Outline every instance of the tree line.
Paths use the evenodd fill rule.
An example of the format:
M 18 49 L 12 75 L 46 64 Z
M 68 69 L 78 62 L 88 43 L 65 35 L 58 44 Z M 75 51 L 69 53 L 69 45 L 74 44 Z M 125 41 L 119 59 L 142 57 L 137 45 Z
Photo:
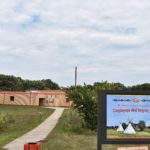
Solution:
M 60 89 L 59 85 L 51 80 L 51 79 L 35 80 L 25 80 L 20 77 L 16 77 L 12 75 L 6 75 L 0 74 L 0 91 L 20 91 L 37 90 L 41 90 L 56 89 Z

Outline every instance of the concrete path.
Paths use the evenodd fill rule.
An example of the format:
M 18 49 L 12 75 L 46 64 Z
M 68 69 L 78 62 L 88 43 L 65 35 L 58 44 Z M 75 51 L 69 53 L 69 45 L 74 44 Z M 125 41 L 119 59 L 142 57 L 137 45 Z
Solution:
M 42 123 L 37 127 L 33 129 L 33 130 L 18 138 L 4 146 L 3 148 L 9 150 L 23 150 L 24 148 L 24 144 L 27 143 L 32 142 L 36 142 L 42 140 L 44 140 L 53 129 L 61 116 L 63 112 L 64 108 L 54 108 L 56 109 L 53 114 L 49 117 Z

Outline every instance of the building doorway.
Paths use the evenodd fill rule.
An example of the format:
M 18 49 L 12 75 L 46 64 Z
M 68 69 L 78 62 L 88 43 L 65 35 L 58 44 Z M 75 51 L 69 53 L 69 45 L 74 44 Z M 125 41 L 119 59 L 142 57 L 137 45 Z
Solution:
M 39 106 L 44 106 L 45 102 L 45 98 L 39 98 Z

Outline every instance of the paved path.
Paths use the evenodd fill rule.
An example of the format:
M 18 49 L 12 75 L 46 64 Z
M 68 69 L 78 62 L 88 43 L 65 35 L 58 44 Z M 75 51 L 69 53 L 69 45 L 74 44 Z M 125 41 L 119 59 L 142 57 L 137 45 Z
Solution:
M 9 150 L 23 150 L 24 148 L 24 144 L 27 143 L 32 142 L 36 142 L 42 140 L 44 140 L 52 130 L 55 126 L 63 112 L 64 108 L 54 108 L 56 109 L 53 114 L 49 117 L 42 123 L 37 127 L 33 129 L 33 130 L 18 138 L 8 144 L 3 147 L 5 150 L 5 148 Z

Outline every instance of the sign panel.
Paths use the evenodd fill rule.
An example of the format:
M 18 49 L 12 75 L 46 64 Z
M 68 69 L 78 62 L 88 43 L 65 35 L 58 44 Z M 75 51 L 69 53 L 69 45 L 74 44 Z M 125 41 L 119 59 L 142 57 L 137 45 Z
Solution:
M 118 150 L 128 150 L 133 149 L 136 144 L 138 149 L 139 150 L 140 144 L 147 144 L 147 150 L 150 143 L 150 91 L 118 91 L 114 90 L 116 91 L 101 91 L 99 94 L 99 102 L 98 123 L 98 144 L 99 150 L 102 150 L 102 145 L 117 144 L 125 146 L 129 144 L 133 145 L 133 147 L 129 147 L 128 145 L 126 148 L 118 145 Z M 143 148 L 142 146 L 140 150 L 144 150 L 146 149 L 141 149 Z
M 107 138 L 110 139 L 126 139 L 135 138 L 133 139 L 140 138 L 149 138 L 150 140 L 150 95 L 126 95 L 112 94 L 108 94 L 106 95 L 107 105 Z

